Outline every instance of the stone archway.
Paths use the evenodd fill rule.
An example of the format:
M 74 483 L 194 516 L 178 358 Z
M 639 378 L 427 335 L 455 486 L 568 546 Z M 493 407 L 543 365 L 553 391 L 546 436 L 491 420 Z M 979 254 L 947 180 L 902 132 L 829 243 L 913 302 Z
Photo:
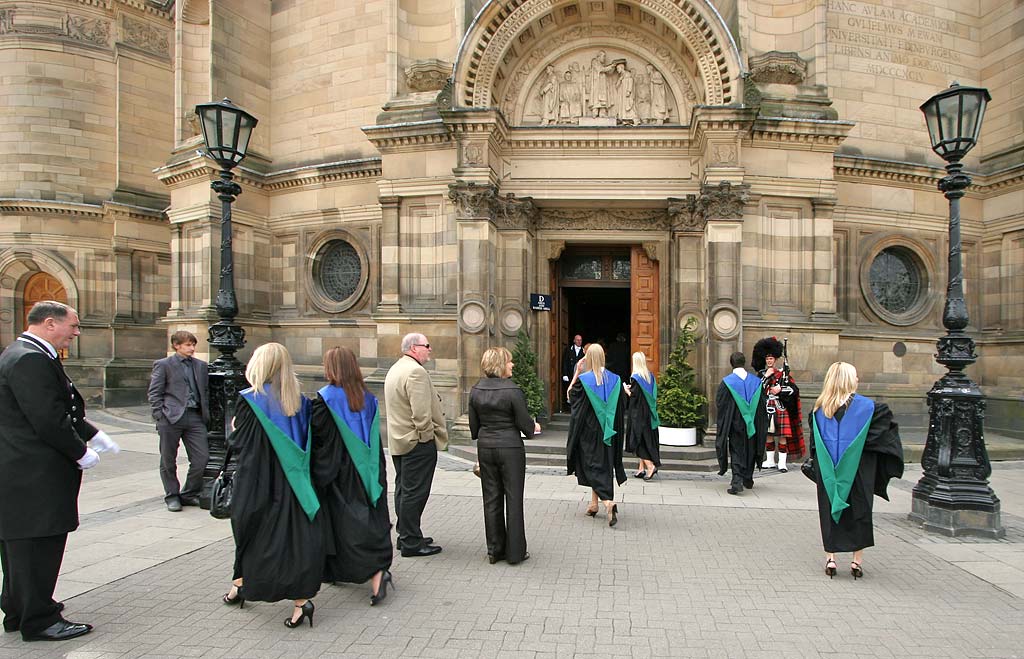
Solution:
M 742 93 L 740 79 L 743 68 L 738 49 L 722 19 L 706 0 L 622 0 L 614 2 L 584 2 L 577 0 L 492 0 L 481 10 L 463 41 L 456 63 L 454 105 L 468 107 L 495 107 L 504 102 L 506 88 L 521 83 L 538 62 L 534 49 L 559 32 L 601 41 L 608 26 L 635 30 L 648 34 L 656 59 L 683 59 L 691 63 L 692 73 L 700 88 L 696 102 L 708 105 L 724 105 L 740 101 Z

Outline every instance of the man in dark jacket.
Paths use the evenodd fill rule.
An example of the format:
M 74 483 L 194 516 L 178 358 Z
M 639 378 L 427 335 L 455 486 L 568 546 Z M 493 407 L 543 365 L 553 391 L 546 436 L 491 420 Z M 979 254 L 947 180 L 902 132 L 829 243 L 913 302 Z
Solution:
M 732 477 L 728 493 L 734 495 L 754 487 L 753 474 L 755 466 L 759 467 L 763 458 L 767 428 L 767 416 L 764 403 L 761 399 L 762 391 L 760 378 L 745 369 L 745 355 L 738 351 L 729 356 L 733 371 L 721 381 L 716 394 L 717 422 L 716 452 L 719 464 L 719 475 L 724 475 L 731 463 Z
M 574 376 L 577 363 L 586 355 L 583 346 L 582 336 L 578 334 L 573 337 L 573 343 L 566 348 L 563 359 L 562 370 L 562 382 L 563 392 L 567 390 Z M 563 395 L 559 397 L 563 402 L 563 408 L 566 404 L 564 395 Z
M 24 640 L 67 640 L 90 632 L 92 625 L 64 621 L 61 612 L 63 606 L 52 599 L 69 532 L 78 528 L 77 502 L 83 471 L 99 462 L 97 451 L 118 451 L 118 447 L 109 437 L 86 420 L 84 400 L 64 371 L 59 355 L 80 333 L 77 311 L 59 302 L 47 301 L 35 304 L 28 314 L 28 329 L 0 355 L 0 557 L 4 574 L 0 606 L 4 610 L 4 631 L 20 631 Z
M 176 331 L 170 338 L 174 354 L 154 362 L 148 393 L 148 397 L 160 440 L 160 474 L 165 493 L 165 504 L 170 512 L 180 512 L 183 505 L 198 506 L 203 474 L 209 458 L 207 427 L 209 420 L 208 379 L 208 364 L 193 356 L 197 342 L 195 335 L 187 331 Z M 184 487 L 180 487 L 177 475 L 177 459 L 179 443 L 183 443 L 190 462 Z

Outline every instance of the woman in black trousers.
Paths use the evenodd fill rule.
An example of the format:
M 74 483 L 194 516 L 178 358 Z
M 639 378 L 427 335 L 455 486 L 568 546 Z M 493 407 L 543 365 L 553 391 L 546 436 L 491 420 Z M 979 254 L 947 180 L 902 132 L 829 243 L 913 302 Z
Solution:
M 506 348 L 495 347 L 487 349 L 480 362 L 485 376 L 471 389 L 469 401 L 469 420 L 472 439 L 478 442 L 477 448 L 484 508 L 485 529 L 489 562 L 493 564 L 501 560 L 516 564 L 528 559 L 523 512 L 523 499 L 525 476 L 525 448 L 520 433 L 528 438 L 540 430 L 528 412 L 525 394 L 511 379 L 513 365 L 511 353 Z

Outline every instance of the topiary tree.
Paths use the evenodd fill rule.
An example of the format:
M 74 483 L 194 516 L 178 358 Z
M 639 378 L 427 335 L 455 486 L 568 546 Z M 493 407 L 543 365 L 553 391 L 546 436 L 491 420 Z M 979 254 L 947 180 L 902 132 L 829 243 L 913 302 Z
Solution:
M 535 419 L 544 409 L 544 392 L 542 383 L 537 372 L 537 357 L 533 349 L 528 334 L 520 328 L 516 345 L 512 351 L 512 357 L 514 364 L 512 376 L 513 381 L 522 389 L 526 396 L 528 411 Z
M 697 341 L 697 337 L 693 330 L 696 326 L 696 319 L 691 317 L 682 328 L 675 347 L 669 357 L 668 363 L 658 378 L 658 395 L 657 399 L 658 413 L 663 426 L 682 428 L 696 427 L 699 433 L 705 429 L 706 421 L 707 398 L 698 389 L 695 382 L 696 374 L 693 368 L 686 360 Z

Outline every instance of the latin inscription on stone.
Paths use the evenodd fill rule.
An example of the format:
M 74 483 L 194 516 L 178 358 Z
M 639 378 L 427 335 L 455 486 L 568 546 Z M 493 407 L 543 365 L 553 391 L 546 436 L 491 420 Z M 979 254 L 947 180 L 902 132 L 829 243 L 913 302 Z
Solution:
M 829 0 L 827 38 L 829 54 L 849 57 L 851 71 L 927 83 L 946 84 L 949 78 L 963 75 L 965 63 L 963 54 L 950 48 L 958 37 L 967 37 L 964 26 L 942 17 L 926 15 L 899 8 L 852 0 Z

